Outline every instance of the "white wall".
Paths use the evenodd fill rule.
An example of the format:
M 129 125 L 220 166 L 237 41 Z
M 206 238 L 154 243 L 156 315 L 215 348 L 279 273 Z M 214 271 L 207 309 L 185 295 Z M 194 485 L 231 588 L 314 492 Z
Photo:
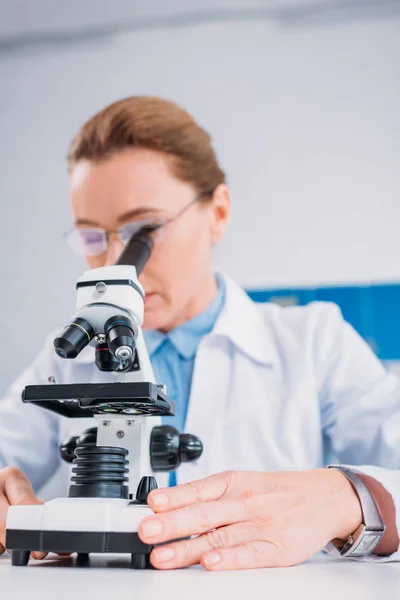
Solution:
M 388 280 L 400 280 L 400 20 L 380 20 L 281 28 L 268 22 L 222 23 L 122 35 L 102 41 L 0 55 L 0 188 L 1 210 L 0 262 L 2 289 L 2 351 L 0 369 L 0 391 L 32 359 L 49 331 L 68 320 L 75 303 L 74 281 L 84 266 L 63 247 L 62 233 L 71 225 L 67 201 L 65 157 L 67 145 L 81 123 L 106 103 L 130 94 L 157 94 L 177 101 L 190 110 L 211 132 L 232 187 L 234 207 L 231 232 L 218 253 L 218 263 L 245 285 L 258 286 Z

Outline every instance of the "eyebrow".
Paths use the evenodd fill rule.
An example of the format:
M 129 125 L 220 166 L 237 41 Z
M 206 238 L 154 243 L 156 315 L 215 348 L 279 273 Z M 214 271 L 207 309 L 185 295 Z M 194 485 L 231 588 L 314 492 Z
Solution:
M 160 213 L 160 209 L 156 208 L 146 207 L 139 207 L 141 208 L 134 209 L 126 212 L 119 216 L 117 219 L 118 222 L 121 223 L 128 220 L 133 219 L 144 214 L 153 213 Z
M 142 214 L 155 213 L 159 213 L 161 209 L 145 207 L 139 207 L 141 208 L 134 209 L 126 212 L 118 216 L 117 220 L 120 224 L 126 221 L 144 215 Z M 99 223 L 83 218 L 75 220 L 75 226 L 81 226 L 100 227 Z

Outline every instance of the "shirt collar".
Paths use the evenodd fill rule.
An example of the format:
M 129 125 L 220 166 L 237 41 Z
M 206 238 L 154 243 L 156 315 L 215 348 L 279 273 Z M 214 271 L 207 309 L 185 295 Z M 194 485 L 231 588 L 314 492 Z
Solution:
M 167 338 L 167 334 L 161 332 L 157 330 L 144 330 L 143 332 L 147 349 L 150 356 L 156 353 L 160 347 Z

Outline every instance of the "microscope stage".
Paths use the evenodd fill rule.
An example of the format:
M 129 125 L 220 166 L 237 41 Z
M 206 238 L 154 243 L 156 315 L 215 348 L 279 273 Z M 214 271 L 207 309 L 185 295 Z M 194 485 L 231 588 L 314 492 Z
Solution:
M 173 416 L 175 408 L 173 403 L 156 384 L 148 382 L 115 382 L 111 383 L 88 383 L 27 385 L 22 396 L 23 401 L 34 404 L 66 417 L 85 418 L 98 414 L 111 415 L 127 415 L 154 416 L 158 415 L 165 416 Z

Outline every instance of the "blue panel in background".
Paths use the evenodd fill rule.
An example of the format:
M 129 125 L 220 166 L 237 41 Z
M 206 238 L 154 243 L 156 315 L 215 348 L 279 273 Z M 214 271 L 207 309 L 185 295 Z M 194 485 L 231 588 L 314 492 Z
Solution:
M 400 285 L 381 285 L 371 287 L 372 305 L 378 356 L 383 360 L 399 359 L 400 355 Z
M 274 302 L 283 306 L 302 305 L 309 303 L 315 299 L 315 290 L 309 289 L 297 289 L 290 288 L 286 289 L 266 290 L 249 290 L 248 293 L 251 298 L 256 302 Z
M 362 288 L 352 287 L 344 287 L 342 288 L 336 287 L 330 288 L 322 288 L 316 290 L 316 301 L 333 302 L 338 305 L 341 309 L 344 319 L 353 325 L 354 328 L 364 337 L 366 337 L 366 327 L 363 318 L 363 312 L 361 308 L 362 302 Z
M 248 294 L 255 302 L 276 302 L 284 306 L 293 305 L 304 305 L 312 301 L 320 301 L 333 302 L 339 306 L 346 321 L 350 323 L 369 344 L 382 360 L 400 360 L 400 284 L 392 284 L 390 285 L 327 287 L 321 288 L 249 290 Z

